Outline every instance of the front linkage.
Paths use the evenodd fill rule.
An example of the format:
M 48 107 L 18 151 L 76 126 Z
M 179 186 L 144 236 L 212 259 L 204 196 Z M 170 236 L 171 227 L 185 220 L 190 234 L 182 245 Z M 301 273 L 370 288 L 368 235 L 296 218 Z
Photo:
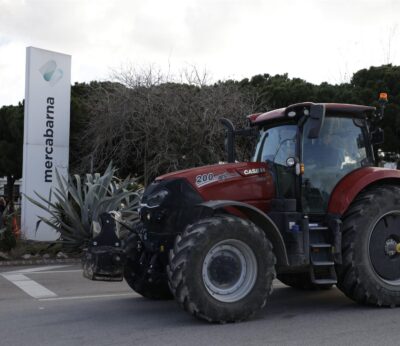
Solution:
M 102 226 L 100 233 L 95 237 L 91 239 L 88 248 L 84 250 L 82 258 L 83 272 L 83 276 L 91 280 L 102 281 L 123 281 L 123 267 L 126 260 L 126 256 L 122 248 L 121 242 L 118 238 L 115 231 L 116 227 L 115 221 L 111 215 L 107 213 L 101 215 L 100 219 Z
M 122 281 L 124 277 L 128 284 L 137 292 L 148 298 L 165 298 L 170 297 L 169 289 L 166 285 L 167 277 L 165 270 L 166 263 L 168 259 L 166 252 L 164 253 L 162 245 L 157 251 L 145 251 L 145 248 L 154 244 L 146 242 L 142 222 L 136 224 L 134 228 L 130 229 L 131 233 L 129 236 L 122 240 L 117 237 L 116 228 L 116 221 L 109 213 L 103 213 L 100 218 L 102 227 L 99 234 L 91 239 L 88 248 L 84 250 L 82 258 L 83 276 L 91 280 L 100 281 Z

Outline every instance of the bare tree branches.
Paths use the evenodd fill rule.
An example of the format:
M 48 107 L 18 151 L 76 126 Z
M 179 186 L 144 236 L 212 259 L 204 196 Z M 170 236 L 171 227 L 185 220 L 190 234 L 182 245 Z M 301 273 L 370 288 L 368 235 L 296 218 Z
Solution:
M 114 72 L 115 83 L 98 86 L 87 101 L 91 114 L 83 139 L 88 150 L 83 153 L 82 168 L 88 169 L 89 163 L 93 159 L 95 169 L 104 168 L 111 159 L 120 170 L 122 174 L 135 173 L 142 175 L 145 184 L 159 174 L 200 165 L 215 163 L 224 158 L 223 132 L 217 120 L 222 117 L 228 117 L 238 124 L 242 125 L 246 115 L 253 111 L 254 100 L 247 98 L 236 83 L 217 83 L 213 85 L 207 85 L 207 73 L 196 69 L 183 71 L 182 77 L 186 79 L 178 83 L 164 74 L 150 66 L 148 69 L 129 68 L 119 72 Z

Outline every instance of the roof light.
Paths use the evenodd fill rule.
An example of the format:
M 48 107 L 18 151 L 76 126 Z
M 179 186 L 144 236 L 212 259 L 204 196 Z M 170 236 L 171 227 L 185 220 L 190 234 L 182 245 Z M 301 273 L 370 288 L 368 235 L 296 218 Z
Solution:
M 295 117 L 296 116 L 296 112 L 294 111 L 290 111 L 289 113 L 288 111 L 288 116 L 291 117 Z
M 379 95 L 379 101 L 386 101 L 387 103 L 388 99 L 388 94 L 384 92 L 381 92 Z

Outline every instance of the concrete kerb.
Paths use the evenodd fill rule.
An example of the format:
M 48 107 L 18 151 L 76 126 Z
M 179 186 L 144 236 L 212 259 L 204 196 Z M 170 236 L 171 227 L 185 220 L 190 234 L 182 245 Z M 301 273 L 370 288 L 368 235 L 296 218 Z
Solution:
M 22 260 L 24 259 L 18 260 L 8 260 L 0 261 L 0 267 L 11 266 L 20 266 L 35 265 L 39 265 L 60 264 L 77 264 L 81 263 L 81 259 L 79 258 L 69 258 L 67 259 L 34 259 Z

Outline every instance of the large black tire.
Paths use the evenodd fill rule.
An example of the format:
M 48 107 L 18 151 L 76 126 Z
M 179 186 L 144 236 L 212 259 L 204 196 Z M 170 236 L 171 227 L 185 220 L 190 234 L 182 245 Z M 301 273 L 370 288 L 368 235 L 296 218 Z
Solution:
M 311 278 L 309 273 L 286 273 L 282 274 L 278 274 L 276 278 L 286 285 L 299 290 L 327 290 L 332 288 L 333 284 L 325 284 L 319 285 L 311 282 Z
M 396 243 L 400 241 L 400 188 L 396 186 L 384 185 L 369 188 L 362 192 L 353 202 L 343 217 L 342 246 L 343 261 L 342 265 L 337 266 L 338 278 L 337 287 L 348 297 L 359 303 L 393 307 L 400 304 L 400 260 L 399 247 L 389 256 L 390 248 L 396 249 Z
M 128 256 L 124 269 L 124 278 L 130 287 L 136 292 L 146 298 L 156 300 L 163 300 L 172 299 L 173 297 L 168 284 L 167 277 L 163 280 L 158 280 L 158 282 L 149 282 L 148 276 L 146 274 L 147 266 L 140 265 L 141 254 L 137 252 L 135 244 L 135 235 L 132 235 L 125 243 L 125 250 Z
M 247 319 L 254 315 L 257 311 L 264 307 L 272 290 L 272 283 L 276 275 L 275 270 L 276 259 L 269 241 L 263 231 L 250 222 L 234 216 L 225 215 L 203 219 L 187 227 L 182 236 L 178 236 L 173 249 L 170 254 L 170 263 L 168 273 L 171 289 L 176 299 L 185 310 L 196 317 L 215 323 L 235 322 Z M 230 290 L 234 293 L 225 293 Z

